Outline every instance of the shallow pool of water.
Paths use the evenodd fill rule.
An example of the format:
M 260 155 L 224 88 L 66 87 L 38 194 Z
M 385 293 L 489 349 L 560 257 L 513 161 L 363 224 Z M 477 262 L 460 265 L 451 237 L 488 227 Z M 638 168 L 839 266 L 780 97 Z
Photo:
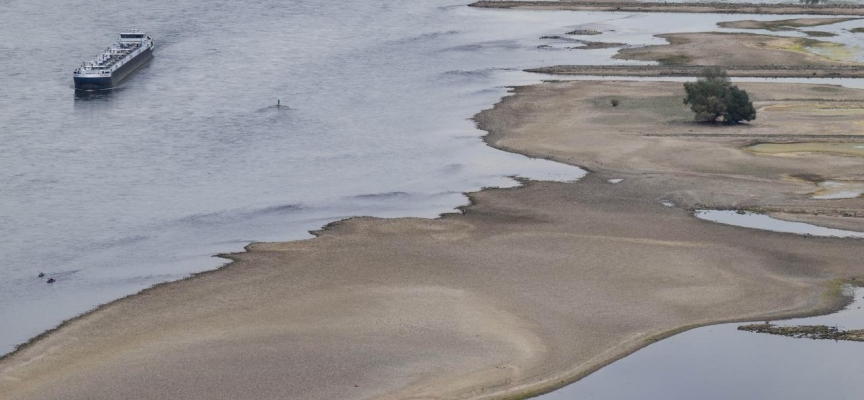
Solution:
M 789 233 L 813 236 L 826 237 L 853 238 L 864 238 L 864 232 L 858 232 L 822 227 L 806 223 L 786 221 L 773 218 L 767 215 L 749 212 L 743 212 L 728 210 L 697 210 L 695 214 L 697 218 L 719 223 L 741 227 L 785 233 Z
M 733 399 L 773 399 L 796 400 L 831 399 L 859 399 L 864 397 L 864 343 L 801 339 L 740 331 L 736 328 L 742 324 L 732 323 L 694 329 L 653 344 L 609 365 L 575 383 L 537 398 L 543 400 L 573 400 L 592 399 L 615 400 L 676 399 L 724 400 Z M 821 325 L 838 326 L 844 329 L 864 329 L 864 290 L 855 290 L 855 302 L 840 312 L 824 316 L 781 321 L 776 325 Z

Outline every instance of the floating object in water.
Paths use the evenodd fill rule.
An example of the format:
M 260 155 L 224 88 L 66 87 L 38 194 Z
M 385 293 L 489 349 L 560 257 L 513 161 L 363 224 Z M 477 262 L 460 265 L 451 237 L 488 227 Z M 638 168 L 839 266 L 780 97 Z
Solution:
M 46 275 L 42 272 L 39 272 L 38 277 L 42 278 L 43 277 Z
M 281 100 L 279 99 L 277 99 L 277 107 L 281 107 Z
M 49 278 L 47 281 L 47 283 L 51 284 L 57 281 L 52 277 L 53 278 Z

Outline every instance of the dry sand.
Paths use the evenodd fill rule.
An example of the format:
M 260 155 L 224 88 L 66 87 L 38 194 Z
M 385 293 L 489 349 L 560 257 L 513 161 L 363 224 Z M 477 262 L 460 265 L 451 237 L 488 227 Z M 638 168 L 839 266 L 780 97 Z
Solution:
M 825 210 L 862 209 L 860 199 L 819 202 L 807 198 L 808 182 L 784 178 L 784 174 L 806 173 L 850 177 L 862 169 L 861 158 L 810 156 L 803 162 L 747 153 L 739 147 L 763 136 L 840 132 L 857 141 L 854 117 L 824 119 L 818 114 L 789 110 L 781 117 L 761 110 L 757 125 L 721 129 L 694 125 L 680 108 L 680 84 L 592 82 L 569 82 L 523 88 L 477 118 L 495 146 L 587 166 L 596 171 L 577 183 L 529 183 L 523 188 L 476 192 L 464 215 L 451 214 L 437 220 L 356 218 L 329 226 L 317 239 L 285 243 L 256 243 L 226 268 L 155 288 L 98 309 L 0 360 L 0 398 L 21 399 L 377 399 L 470 399 L 514 397 L 560 386 L 658 339 L 693 326 L 731 320 L 755 320 L 827 310 L 839 306 L 838 281 L 864 277 L 859 240 L 802 237 L 725 226 L 695 219 L 687 208 L 698 202 L 721 205 L 778 205 Z M 745 85 L 759 101 L 758 107 L 800 101 L 857 101 L 862 92 L 826 86 Z M 659 203 L 671 198 L 682 206 L 670 209 Z M 613 96 L 623 101 L 616 109 L 606 103 Z M 619 185 L 606 183 L 609 178 L 625 178 Z
M 581 82 L 552 83 L 516 89 L 517 95 L 506 98 L 492 110 L 481 113 L 478 118 L 491 133 L 487 138 L 494 146 L 507 150 L 584 166 L 590 169 L 623 174 L 659 173 L 681 186 L 663 195 L 685 208 L 743 208 L 841 216 L 850 215 L 861 216 L 862 199 L 814 200 L 809 196 L 820 189 L 816 183 L 827 180 L 864 182 L 864 158 L 839 156 L 826 153 L 797 153 L 791 156 L 754 154 L 742 149 L 750 145 L 765 142 L 827 142 L 864 143 L 864 101 L 860 101 L 863 91 L 827 85 L 745 83 L 738 85 L 749 92 L 757 109 L 757 119 L 750 124 L 731 127 L 696 124 L 692 122 L 692 114 L 682 102 L 684 94 L 680 83 L 670 82 Z M 617 108 L 610 105 L 612 98 L 621 102 Z

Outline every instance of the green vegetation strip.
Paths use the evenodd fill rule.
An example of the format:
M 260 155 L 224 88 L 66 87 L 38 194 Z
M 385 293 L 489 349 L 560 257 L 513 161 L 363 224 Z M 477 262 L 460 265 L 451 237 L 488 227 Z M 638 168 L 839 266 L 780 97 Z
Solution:
M 738 327 L 738 330 L 751 332 L 785 336 L 795 338 L 834 340 L 853 341 L 864 342 L 864 329 L 852 330 L 842 330 L 835 326 L 817 325 L 787 326 L 778 326 L 767 322 L 762 324 L 743 325 Z

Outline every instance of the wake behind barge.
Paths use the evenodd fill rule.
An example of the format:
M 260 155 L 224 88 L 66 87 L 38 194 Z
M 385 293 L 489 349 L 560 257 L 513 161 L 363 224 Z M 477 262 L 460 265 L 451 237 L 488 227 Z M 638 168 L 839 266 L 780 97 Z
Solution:
M 73 78 L 76 90 L 100 90 L 112 88 L 134 71 L 152 58 L 152 52 L 154 44 L 151 38 L 143 33 L 134 30 L 128 33 L 120 33 L 120 40 L 93 61 L 83 63 L 81 67 L 74 71 Z

